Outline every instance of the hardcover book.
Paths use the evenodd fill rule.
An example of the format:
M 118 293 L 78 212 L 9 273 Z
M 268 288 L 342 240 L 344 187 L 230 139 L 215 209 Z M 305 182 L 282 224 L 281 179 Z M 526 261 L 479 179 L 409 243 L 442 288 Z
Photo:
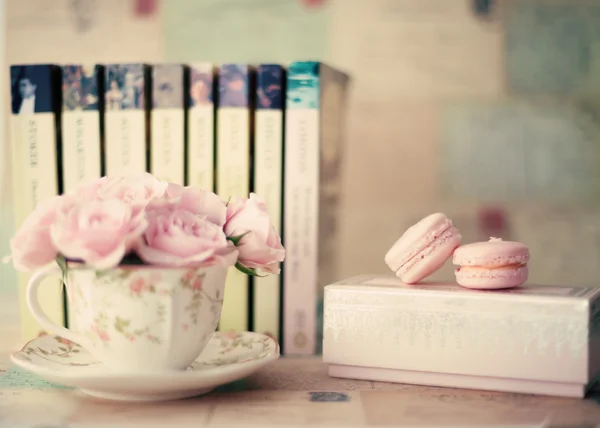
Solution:
M 214 191 L 214 155 L 215 151 L 214 146 L 215 142 L 214 115 L 214 68 L 212 64 L 206 63 L 195 63 L 189 65 L 188 89 L 187 148 L 187 180 L 185 184 L 203 189 Z
M 265 201 L 273 225 L 280 236 L 282 231 L 283 187 L 283 137 L 284 117 L 283 113 L 285 92 L 285 70 L 281 65 L 273 64 L 262 64 L 257 67 L 256 79 L 255 100 L 253 171 L 253 191 Z M 253 278 L 253 326 L 253 330 L 265 334 L 280 340 L 280 317 L 281 275 L 269 275 Z
M 121 175 L 133 174 L 148 171 L 148 136 L 149 76 L 148 67 L 143 64 L 110 64 L 105 66 L 105 83 L 104 94 L 105 116 L 105 163 L 106 175 Z
M 152 67 L 152 102 L 151 119 L 150 172 L 162 180 L 182 185 L 185 181 L 185 122 L 184 99 L 184 66 L 177 64 L 157 64 Z
M 335 248 L 339 231 L 336 222 L 340 214 L 340 173 L 342 160 L 343 134 L 349 76 L 321 62 L 303 61 L 290 64 L 287 73 L 284 178 L 284 231 L 283 241 L 286 251 L 283 292 L 284 296 L 283 351 L 287 354 L 307 355 L 320 352 L 322 315 L 323 287 L 337 278 L 337 260 Z
M 58 167 L 61 160 L 60 129 L 59 115 L 61 108 L 60 95 L 61 81 L 60 70 L 57 66 L 48 64 L 37 65 L 14 65 L 10 67 L 11 87 L 11 135 L 13 159 L 13 187 L 15 218 L 15 225 L 17 229 L 37 205 L 46 201 L 59 194 L 62 185 Z M 40 289 L 39 299 L 43 310 L 57 324 L 65 324 L 65 310 L 62 284 L 56 279 L 48 278 Z M 25 289 L 31 274 L 19 273 L 20 303 L 22 334 L 22 340 L 31 340 L 41 332 L 41 327 L 31 315 L 25 300 Z
M 252 109 L 250 93 L 252 86 L 252 75 L 253 71 L 249 66 L 241 64 L 222 64 L 219 69 L 219 92 L 217 112 L 216 174 L 216 190 L 218 195 L 226 201 L 233 197 L 248 197 L 250 189 L 250 156 L 252 135 L 250 130 Z M 228 273 L 223 306 L 219 329 L 224 331 L 231 330 L 248 331 L 249 321 L 249 277 L 232 267 Z
M 67 192 L 76 188 L 81 184 L 101 177 L 101 113 L 99 92 L 102 84 L 102 70 L 100 66 L 94 65 L 65 65 L 61 67 L 62 73 L 62 163 L 63 191 Z

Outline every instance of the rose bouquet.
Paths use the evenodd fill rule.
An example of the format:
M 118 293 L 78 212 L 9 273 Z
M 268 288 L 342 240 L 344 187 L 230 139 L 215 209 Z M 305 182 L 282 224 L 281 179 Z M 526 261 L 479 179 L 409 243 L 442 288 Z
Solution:
M 109 176 L 84 185 L 72 192 L 57 196 L 39 205 L 24 222 L 10 243 L 12 262 L 17 270 L 30 271 L 56 261 L 65 270 L 67 261 L 80 263 L 97 270 L 105 270 L 128 264 L 156 265 L 166 267 L 198 267 L 214 265 L 232 266 L 249 275 L 259 275 L 263 273 L 278 273 L 286 254 L 280 238 L 272 225 L 264 202 L 254 193 L 247 198 L 234 198 L 226 202 L 212 192 L 165 182 L 148 173 L 134 176 Z

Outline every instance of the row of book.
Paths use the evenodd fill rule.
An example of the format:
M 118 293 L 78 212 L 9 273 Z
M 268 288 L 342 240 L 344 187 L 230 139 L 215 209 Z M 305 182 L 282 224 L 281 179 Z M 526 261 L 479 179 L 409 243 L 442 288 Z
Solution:
M 12 134 L 15 210 L 17 227 L 38 202 L 101 176 L 148 171 L 164 180 L 214 191 L 225 200 L 233 196 L 247 196 L 252 190 L 265 200 L 274 225 L 281 234 L 287 253 L 281 276 L 250 278 L 234 269 L 228 274 L 220 330 L 250 330 L 267 333 L 279 339 L 286 354 L 311 354 L 320 349 L 318 321 L 323 286 L 335 279 L 336 254 L 334 250 L 340 194 L 343 124 L 349 78 L 346 74 L 320 62 L 303 61 L 286 64 L 134 64 L 74 65 L 36 64 L 11 66 Z M 68 323 L 68 312 L 61 283 L 42 287 L 45 310 L 54 321 Z M 28 275 L 20 274 L 20 281 L 24 336 L 27 340 L 39 332 L 39 327 L 26 308 L 23 296 Z

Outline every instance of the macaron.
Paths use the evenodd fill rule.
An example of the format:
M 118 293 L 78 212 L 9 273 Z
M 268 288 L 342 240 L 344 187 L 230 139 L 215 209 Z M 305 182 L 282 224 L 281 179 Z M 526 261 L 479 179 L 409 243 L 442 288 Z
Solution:
M 455 269 L 456 281 L 463 287 L 474 289 L 499 289 L 516 287 L 526 282 L 528 277 L 528 268 L 527 264 L 530 258 L 529 249 L 525 244 L 519 242 L 505 241 L 499 238 L 491 238 L 486 242 L 479 242 L 461 246 L 454 251 L 453 264 L 459 266 Z
M 458 230 L 453 225 L 452 221 L 442 213 L 435 213 L 426 217 L 407 229 L 389 250 L 385 256 L 385 261 L 391 270 L 407 284 L 413 284 L 425 278 L 441 268 L 460 244 L 462 237 Z

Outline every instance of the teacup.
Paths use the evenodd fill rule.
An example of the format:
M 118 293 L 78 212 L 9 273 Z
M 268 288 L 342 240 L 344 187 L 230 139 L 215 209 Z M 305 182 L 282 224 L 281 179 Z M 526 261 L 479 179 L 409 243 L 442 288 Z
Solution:
M 58 265 L 51 265 L 35 272 L 28 283 L 26 294 L 27 304 L 35 319 L 49 332 L 79 344 L 87 350 L 101 363 L 107 367 L 118 371 L 137 372 L 180 370 L 186 369 L 203 351 L 217 327 L 221 313 L 227 268 L 219 266 L 199 268 L 165 268 L 153 266 L 122 266 L 104 271 L 97 271 L 80 265 L 68 266 L 66 284 L 70 316 L 68 329 L 52 322 L 41 309 L 38 300 L 38 290 L 44 278 L 51 275 L 63 276 Z

